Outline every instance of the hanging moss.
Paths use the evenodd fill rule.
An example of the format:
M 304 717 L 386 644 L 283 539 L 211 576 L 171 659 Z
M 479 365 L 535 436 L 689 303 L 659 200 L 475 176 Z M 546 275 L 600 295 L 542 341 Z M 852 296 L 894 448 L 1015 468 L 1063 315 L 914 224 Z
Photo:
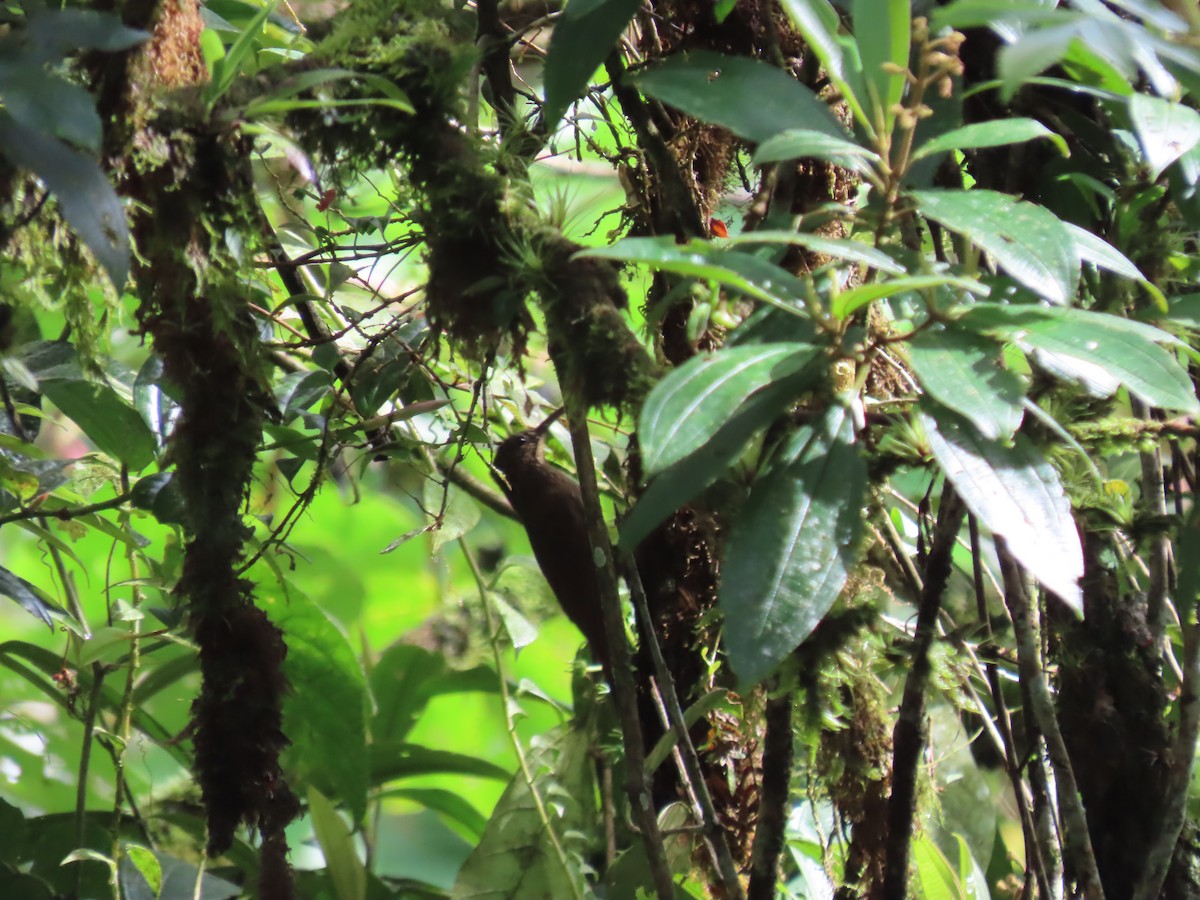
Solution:
M 140 300 L 138 320 L 163 361 L 164 375 L 175 387 L 181 413 L 171 438 L 174 479 L 184 500 L 187 537 L 183 570 L 176 592 L 185 604 L 200 652 L 202 689 L 194 705 L 196 774 L 207 811 L 210 856 L 229 849 L 239 823 L 258 828 L 263 841 L 261 897 L 292 896 L 283 829 L 300 807 L 283 777 L 278 757 L 288 742 L 282 730 L 282 702 L 288 687 L 281 668 L 287 650 L 282 634 L 253 603 L 251 583 L 238 575 L 249 530 L 242 521 L 242 504 L 252 476 L 265 411 L 269 405 L 257 332 L 243 299 L 236 264 L 223 247 L 227 228 L 251 234 L 248 208 L 251 186 L 240 174 L 247 148 L 206 133 L 171 132 L 170 139 L 159 138 L 162 164 L 130 175 L 129 186 L 146 211 L 134 218 L 133 232 L 139 251 L 133 271 Z

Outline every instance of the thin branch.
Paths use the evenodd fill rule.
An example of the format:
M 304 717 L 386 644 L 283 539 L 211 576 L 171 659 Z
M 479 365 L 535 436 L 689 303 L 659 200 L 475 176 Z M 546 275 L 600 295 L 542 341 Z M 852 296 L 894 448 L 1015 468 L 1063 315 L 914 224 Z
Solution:
M 893 735 L 893 765 L 892 790 L 888 805 L 888 834 L 882 896 L 886 900 L 905 900 L 908 896 L 908 876 L 911 841 L 917 809 L 917 775 L 926 740 L 925 688 L 931 671 L 930 650 L 936 635 L 937 617 L 951 570 L 953 549 L 966 510 L 953 488 L 947 483 L 943 491 L 935 535 L 929 554 L 918 608 L 911 666 Z
M 79 507 L 63 507 L 55 509 L 47 509 L 43 507 L 31 507 L 0 517 L 0 526 L 18 521 L 36 519 L 44 524 L 46 520 L 52 518 L 65 521 L 103 511 L 120 507 L 131 500 L 131 493 L 124 493 L 108 500 Z
M 586 417 L 586 409 L 576 398 L 568 396 L 567 411 L 578 477 L 601 598 L 602 616 L 612 660 L 613 698 L 619 717 L 626 760 L 626 790 L 630 800 L 633 818 L 641 834 L 658 900 L 671 900 L 674 896 L 674 884 L 650 794 L 645 766 L 644 743 L 638 712 L 631 654 L 624 631 L 613 553 L 601 507 Z
M 1021 680 L 1028 690 L 1031 711 L 1043 736 L 1057 785 L 1064 834 L 1063 839 L 1064 849 L 1071 861 L 1075 876 L 1082 886 L 1086 900 L 1104 900 L 1104 894 L 1090 837 L 1085 810 L 1056 714 L 1052 693 L 1043 667 L 1038 624 L 1032 612 L 1021 568 L 1009 551 L 1003 537 L 996 535 L 994 539 L 1005 588 L 1005 601 L 1010 611 L 1016 639 Z
M 1001 747 L 1005 762 L 1005 769 L 1017 802 L 1026 850 L 1026 873 L 1034 875 L 1041 897 L 1051 897 L 1050 884 L 1045 865 L 1046 849 L 1041 846 L 1032 813 L 1032 796 L 1021 775 L 1021 764 L 1017 757 L 1010 714 L 1003 693 L 998 670 L 992 661 L 985 665 L 986 678 L 995 711 L 996 724 L 1001 736 Z M 977 521 L 973 514 L 968 514 L 968 522 L 973 568 L 973 580 L 979 621 L 989 645 L 993 639 L 985 592 L 982 553 Z
M 663 656 L 653 625 L 653 619 L 640 577 L 632 559 L 627 559 L 625 569 L 637 618 L 642 627 L 642 639 L 650 652 L 656 681 L 683 765 L 683 773 L 690 783 L 690 787 L 701 816 L 703 832 L 724 890 L 724 896 L 732 900 L 741 900 L 744 896 L 733 858 L 717 818 L 716 811 L 674 686 L 674 681 Z M 788 722 L 789 741 L 791 732 L 789 711 Z M 782 795 L 787 797 L 786 783 Z

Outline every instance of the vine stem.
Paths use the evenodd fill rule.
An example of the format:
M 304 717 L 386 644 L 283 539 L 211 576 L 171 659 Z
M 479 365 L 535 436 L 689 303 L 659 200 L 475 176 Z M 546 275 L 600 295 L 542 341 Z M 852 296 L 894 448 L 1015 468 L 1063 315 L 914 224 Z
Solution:
M 516 756 L 522 777 L 530 792 L 538 817 L 561 867 L 567 876 L 574 900 L 584 900 L 576 879 L 572 876 L 566 853 L 536 784 L 532 770 L 517 731 L 517 726 L 512 711 L 513 707 L 495 620 L 492 615 L 486 582 L 478 564 L 464 538 L 459 537 L 457 541 L 475 581 L 484 613 L 489 642 L 496 668 L 507 733 Z
M 141 619 L 138 615 L 130 623 L 130 645 L 125 684 L 119 709 L 116 731 L 116 745 L 113 752 L 114 776 L 114 805 L 111 829 L 112 839 L 112 887 L 115 900 L 121 900 L 122 893 L 119 872 L 122 849 L 120 830 L 124 795 L 127 789 L 125 759 L 132 730 L 133 696 L 136 678 L 140 668 L 141 632 Z M 141 606 L 142 594 L 138 585 L 140 574 L 136 549 L 131 546 L 126 546 L 126 557 L 129 571 L 131 607 L 137 611 Z M 128 494 L 129 490 L 127 467 L 122 467 L 122 494 Z M 128 528 L 130 517 L 129 509 L 123 509 L 120 516 L 122 527 Z
M 650 797 L 646 774 L 644 742 L 638 714 L 631 653 L 625 634 L 617 582 L 614 556 L 600 501 L 586 417 L 586 407 L 572 395 L 567 394 L 567 413 L 585 516 L 602 606 L 602 617 L 612 658 L 613 699 L 619 716 L 626 762 L 626 790 L 630 800 L 633 816 L 642 837 L 656 893 L 661 900 L 671 900 L 675 895 L 674 885 L 656 815 Z

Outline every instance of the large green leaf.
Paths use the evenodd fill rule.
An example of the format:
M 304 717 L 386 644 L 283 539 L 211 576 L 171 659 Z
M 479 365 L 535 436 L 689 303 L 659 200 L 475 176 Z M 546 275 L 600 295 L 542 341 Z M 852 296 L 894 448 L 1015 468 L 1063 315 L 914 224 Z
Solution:
M 532 788 L 523 772 L 517 771 L 496 806 L 477 846 L 463 865 L 450 893 L 451 900 L 546 900 L 586 896 L 579 855 L 584 849 L 579 840 L 594 824 L 592 810 L 594 790 L 591 737 L 585 727 L 561 727 L 543 736 L 536 749 L 529 754 L 527 769 L 535 778 Z M 557 843 L 552 841 L 548 829 L 557 835 Z M 535 789 L 543 802 L 534 797 Z
M 830 314 L 839 319 L 844 319 L 859 309 L 877 300 L 903 293 L 918 291 L 947 286 L 957 287 L 964 291 L 987 295 L 988 288 L 974 280 L 951 275 L 925 275 L 902 277 L 859 285 L 848 290 L 837 293 L 830 298 Z
M 1187 373 L 1171 354 L 1158 344 L 1177 344 L 1176 338 L 1152 326 L 1125 318 L 1083 310 L 1022 305 L 977 304 L 958 321 L 963 327 L 992 334 L 1010 341 L 1032 356 L 1042 367 L 1059 376 L 1082 383 L 1087 389 L 1100 396 L 1111 394 L 1121 383 L 1152 406 L 1189 412 L 1200 408 Z
M 335 805 L 317 789 L 310 785 L 307 790 L 308 810 L 315 834 L 322 851 L 337 900 L 357 900 L 365 896 L 367 876 L 366 870 L 358 855 L 357 848 L 350 829 L 338 813 Z
M 46 72 L 42 66 L 18 61 L 0 61 L 0 93 L 6 110 L 16 121 L 29 128 L 61 139 L 95 153 L 99 153 L 102 130 L 101 122 L 90 94 L 80 86 Z
M 868 173 L 873 164 L 876 168 L 883 168 L 877 153 L 856 143 L 847 137 L 831 135 L 825 132 L 808 129 L 790 129 L 765 140 L 754 153 L 754 162 L 759 165 L 777 161 L 807 158 L 821 159 L 855 172 Z
M 1048 590 L 1053 592 L 1074 609 L 1082 612 L 1082 594 L 1078 582 L 1083 573 L 1082 549 L 1071 509 L 1055 470 L 1028 439 L 1017 433 L 1011 446 L 982 438 L 973 427 L 937 404 L 926 404 L 921 417 L 934 457 L 967 506 L 993 533 L 1004 537 L 1014 557 Z
M 64 614 L 64 610 L 39 588 L 0 565 L 0 596 L 6 596 L 15 601 L 28 612 L 43 621 L 49 628 L 54 629 L 54 617 Z
M 702 279 L 710 280 L 797 315 L 804 315 L 802 307 L 809 286 L 784 269 L 751 254 L 722 249 L 707 241 L 695 240 L 679 246 L 670 238 L 626 238 L 611 246 L 582 251 L 576 255 L 644 263 L 655 269 Z
M 1061 221 L 1048 210 L 997 192 L 977 189 L 966 191 L 932 189 L 910 193 L 921 214 L 962 235 L 992 256 L 1013 279 L 1053 303 L 1068 304 L 1073 296 L 1079 275 L 1079 260 L 1071 234 Z
M 583 95 L 590 79 L 606 58 L 640 6 L 640 0 L 572 0 L 554 26 L 545 66 L 545 122 L 548 128 L 554 128 L 571 103 Z
M 839 14 L 828 0 L 782 0 L 782 5 L 809 47 L 818 57 L 830 80 L 848 104 L 855 118 L 870 135 L 874 133 L 873 123 L 866 112 L 867 93 L 864 86 L 863 69 L 857 42 L 842 33 Z
M 1064 157 L 1070 155 L 1066 141 L 1036 120 L 1027 118 L 1006 118 L 967 125 L 941 134 L 919 145 L 912 155 L 913 163 L 928 156 L 955 150 L 959 150 L 1001 146 L 1022 143 L 1039 138 L 1048 138 L 1058 147 Z
M 763 62 L 745 57 L 726 56 L 706 51 L 694 51 L 674 58 L 637 76 L 636 84 L 646 93 L 681 110 L 691 116 L 723 126 L 746 140 L 761 142 L 790 129 L 817 131 L 833 137 L 846 138 L 846 131 L 833 116 L 827 105 L 787 73 Z
M 998 348 L 994 342 L 962 329 L 949 327 L 925 330 L 914 336 L 909 345 L 909 359 L 924 389 L 939 402 L 964 416 L 988 439 L 1009 439 L 1022 420 L 1024 389 L 1020 378 L 1000 365 Z
M 835 238 L 803 232 L 796 232 L 780 230 L 763 230 L 747 232 L 731 237 L 726 241 L 727 245 L 766 243 L 794 244 L 817 253 L 866 265 L 888 274 L 903 275 L 906 271 L 903 266 L 881 251 L 859 240 Z
M 895 118 L 894 106 L 902 99 L 906 83 L 904 70 L 908 69 L 912 15 L 909 0 L 853 0 L 852 7 L 855 40 L 859 48 L 863 71 L 863 78 L 876 126 L 888 132 Z
M 793 375 L 811 364 L 818 354 L 815 348 L 801 344 L 770 344 L 739 347 L 719 351 L 709 356 L 697 356 L 671 372 L 654 388 L 644 405 L 639 418 L 639 430 L 645 473 L 654 475 L 694 452 L 715 435 L 751 395 L 773 383 Z
M 675 511 L 699 495 L 711 485 L 743 455 L 752 437 L 776 419 L 792 400 L 820 374 L 818 367 L 810 366 L 791 376 L 782 379 L 752 394 L 730 418 L 697 449 L 656 475 L 620 526 L 620 542 L 623 549 L 632 550 L 659 524 Z
M 784 457 L 792 461 L 776 466 L 753 485 L 749 497 L 731 525 L 718 600 L 725 617 L 724 638 L 732 666 L 742 684 L 748 686 L 764 678 L 815 629 L 840 594 L 857 556 L 857 544 L 863 528 L 862 508 L 867 484 L 867 466 L 852 441 L 852 418 L 839 408 L 831 413 L 819 432 L 808 428 L 794 437 Z
M 1155 180 L 1163 170 L 1200 142 L 1200 113 L 1185 105 L 1135 92 L 1129 99 L 1129 115 L 1142 148 L 1151 180 Z
M 508 781 L 512 773 L 486 760 L 453 752 L 433 749 L 410 743 L 388 741 L 371 743 L 369 750 L 370 769 L 369 776 L 371 785 L 380 785 L 392 780 L 423 775 L 460 775 Z
M 0 151 L 13 163 L 32 172 L 42 180 L 57 200 L 63 216 L 89 248 L 119 291 L 124 287 L 128 270 L 129 240 L 124 208 L 96 161 L 43 132 L 23 125 L 6 112 L 0 112 Z
M 58 62 L 69 53 L 81 49 L 90 49 L 105 52 L 118 52 L 140 44 L 150 37 L 147 32 L 128 28 L 123 23 L 119 15 L 87 9 L 67 8 L 41 8 L 29 3 L 30 8 L 27 24 L 21 36 L 26 44 L 31 58 L 39 62 Z
M 271 619 L 286 635 L 288 652 L 283 669 L 293 690 L 284 706 L 285 730 L 293 745 L 286 752 L 286 758 L 299 769 L 303 780 L 320 788 L 346 806 L 356 821 L 361 821 L 366 811 L 368 780 L 368 761 L 366 731 L 367 692 L 362 670 L 345 635 L 326 613 L 294 587 L 285 599 L 272 596 L 260 598 Z
M 127 464 L 133 472 L 139 471 L 153 461 L 157 451 L 157 444 L 154 435 L 139 414 L 110 387 L 81 379 L 65 379 L 43 378 L 40 384 L 43 394 L 50 400 L 83 431 L 99 450 Z

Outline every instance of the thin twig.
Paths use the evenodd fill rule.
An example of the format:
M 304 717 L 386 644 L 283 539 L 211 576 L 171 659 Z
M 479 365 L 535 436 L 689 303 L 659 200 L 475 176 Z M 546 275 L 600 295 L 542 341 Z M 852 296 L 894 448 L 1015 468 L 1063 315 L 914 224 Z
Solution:
M 735 900 L 744 897 L 734 861 L 717 818 L 715 807 L 705 781 L 698 754 L 692 741 L 674 685 L 674 681 L 664 659 L 653 625 L 653 621 L 643 586 L 633 560 L 626 559 L 625 570 L 637 618 L 642 627 L 642 640 L 650 651 L 656 682 L 666 710 L 668 722 L 675 735 L 677 748 L 683 762 L 683 773 L 687 779 L 698 808 L 707 845 L 712 856 L 726 897 Z M 788 726 L 790 735 L 790 712 Z
M 1020 566 L 1012 556 L 1003 537 L 996 535 L 994 539 L 1005 588 L 1005 601 L 1010 611 L 1017 645 L 1019 669 L 1022 681 L 1028 690 L 1032 713 L 1045 740 L 1047 753 L 1058 785 L 1058 794 L 1064 834 L 1064 850 L 1071 859 L 1076 878 L 1080 880 L 1086 900 L 1104 900 L 1104 894 L 1090 837 L 1085 810 L 1056 714 L 1053 697 L 1043 667 L 1038 624 L 1033 615 Z
M 671 900 L 674 896 L 674 885 L 649 790 L 645 767 L 644 740 L 639 720 L 631 655 L 623 625 L 613 553 L 601 507 L 584 406 L 572 396 L 567 397 L 567 410 L 579 484 L 583 501 L 589 538 L 596 566 L 595 573 L 600 591 L 603 621 L 612 659 L 613 698 L 619 716 L 626 761 L 626 788 L 630 801 L 634 820 L 642 837 L 652 878 L 659 900 Z
M 38 520 L 42 525 L 46 524 L 46 520 L 52 518 L 64 521 L 119 507 L 130 501 L 132 493 L 124 492 L 120 495 L 107 500 L 79 507 L 65 507 L 50 509 L 40 506 L 23 509 L 0 517 L 0 526 L 13 522 L 34 519 Z
M 1032 813 L 1032 796 L 1021 775 L 1021 766 L 1017 756 L 1010 715 L 1003 693 L 998 670 L 993 662 L 988 662 L 985 667 L 986 677 L 995 710 L 995 719 L 1002 739 L 1001 746 L 1005 762 L 1005 769 L 1017 802 L 1026 850 L 1026 875 L 1032 874 L 1042 897 L 1051 897 L 1049 881 L 1044 862 L 1046 852 L 1039 842 Z M 977 614 L 987 642 L 991 643 L 993 637 L 985 592 L 982 553 L 977 521 L 973 514 L 969 514 L 968 521 L 973 567 L 973 580 L 977 606 Z
M 936 634 L 937 616 L 951 571 L 953 550 L 965 512 L 964 505 L 948 482 L 943 489 L 936 531 L 929 553 L 917 615 L 916 629 L 912 649 L 912 661 L 893 735 L 893 771 L 892 790 L 888 805 L 888 834 L 882 896 L 886 900 L 905 900 L 908 896 L 908 875 L 911 841 L 917 809 L 917 772 L 926 741 L 925 689 L 931 671 L 930 652 Z

